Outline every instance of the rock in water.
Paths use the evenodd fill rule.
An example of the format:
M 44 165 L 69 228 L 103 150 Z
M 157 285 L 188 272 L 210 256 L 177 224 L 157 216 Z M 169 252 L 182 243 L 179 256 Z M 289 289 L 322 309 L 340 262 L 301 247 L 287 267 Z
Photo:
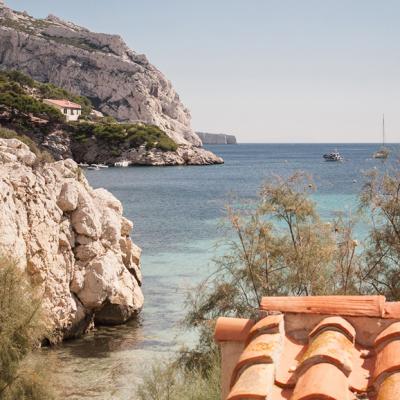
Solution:
M 92 189 L 77 164 L 70 159 L 39 165 L 36 157 L 25 144 L 15 139 L 0 139 L 0 254 L 15 258 L 20 267 L 26 270 L 33 281 L 39 284 L 43 294 L 43 307 L 51 322 L 55 341 L 81 335 L 90 327 L 94 320 L 99 323 L 121 324 L 139 312 L 143 304 L 143 297 L 141 289 L 140 250 L 130 239 L 133 223 L 122 216 L 122 205 L 113 195 L 104 189 Z
M 43 20 L 37 20 L 24 13 L 15 12 L 7 8 L 0 8 L 0 68 L 17 69 L 42 82 L 49 82 L 73 92 L 90 98 L 97 109 L 122 121 L 140 121 L 158 126 L 179 144 L 188 144 L 201 147 L 201 141 L 191 128 L 191 117 L 187 108 L 183 105 L 171 84 L 157 68 L 150 64 L 145 55 L 139 54 L 129 49 L 120 36 L 91 32 L 70 22 L 64 21 L 52 15 Z

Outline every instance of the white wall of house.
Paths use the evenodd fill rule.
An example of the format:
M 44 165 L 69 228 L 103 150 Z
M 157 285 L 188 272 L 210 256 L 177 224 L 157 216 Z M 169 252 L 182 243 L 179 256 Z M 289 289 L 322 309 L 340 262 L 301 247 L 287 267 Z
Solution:
M 77 121 L 78 119 L 81 114 L 81 110 L 77 109 L 67 108 L 62 108 L 61 112 L 66 116 L 67 121 Z

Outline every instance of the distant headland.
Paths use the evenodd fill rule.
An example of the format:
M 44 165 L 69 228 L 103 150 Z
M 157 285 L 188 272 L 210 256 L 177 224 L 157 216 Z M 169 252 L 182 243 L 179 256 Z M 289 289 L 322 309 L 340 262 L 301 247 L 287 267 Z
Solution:
M 235 136 L 221 133 L 214 133 L 196 132 L 196 133 L 200 138 L 202 140 L 203 144 L 237 144 L 237 141 Z

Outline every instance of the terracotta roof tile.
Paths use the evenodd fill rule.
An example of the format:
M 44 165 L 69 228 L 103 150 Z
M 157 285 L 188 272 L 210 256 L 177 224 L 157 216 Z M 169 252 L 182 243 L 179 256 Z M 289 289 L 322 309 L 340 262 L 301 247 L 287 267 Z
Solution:
M 352 370 L 353 349 L 354 350 L 353 345 L 346 336 L 339 332 L 335 331 L 324 331 L 314 338 L 308 347 L 304 355 L 298 368 L 301 369 L 307 368 L 311 365 L 322 363 L 330 363 L 334 365 L 346 375 L 348 376 Z
M 226 400 L 253 399 L 259 399 L 261 400 L 270 399 L 274 384 L 274 371 L 275 369 L 273 364 L 255 364 L 245 369 L 240 375 L 228 396 Z
M 279 315 L 271 315 L 262 319 L 252 326 L 250 330 L 246 340 L 247 344 L 257 336 L 263 333 L 279 333 L 280 329 L 280 325 L 282 325 L 283 321 L 283 315 L 281 314 Z
M 395 322 L 388 327 L 377 336 L 374 343 L 375 347 L 379 347 L 379 346 L 388 341 L 395 339 L 400 339 L 400 322 Z
M 400 373 L 395 373 L 386 378 L 381 385 L 378 394 L 377 400 L 399 400 L 400 396 Z
M 376 359 L 374 372 L 373 376 L 374 384 L 375 386 L 379 386 L 380 382 L 391 372 L 400 371 L 400 340 L 395 340 L 386 344 L 378 353 Z
M 388 318 L 400 318 L 400 302 L 386 302 L 385 305 L 385 317 Z
M 51 103 L 58 106 L 67 108 L 80 109 L 82 108 L 82 106 L 78 104 L 65 99 L 59 99 L 61 100 L 55 99 L 44 99 L 45 102 L 50 103 Z
M 309 296 L 307 297 L 264 297 L 261 302 L 261 309 L 268 311 L 280 311 L 286 313 L 299 313 L 320 314 L 344 316 L 356 316 L 383 317 L 385 310 L 385 300 L 384 296 Z
M 215 330 L 214 337 L 217 342 L 224 341 L 242 341 L 244 342 L 247 338 L 250 331 L 254 324 L 254 321 L 247 319 L 231 318 L 223 317 L 219 317 L 217 320 Z
M 258 336 L 248 344 L 241 355 L 232 375 L 232 386 L 235 381 L 237 376 L 240 374 L 240 370 L 245 367 L 257 363 L 272 364 L 278 361 L 278 355 L 281 349 L 282 336 L 279 334 L 263 334 Z
M 299 379 L 295 389 L 291 398 L 291 400 L 349 400 L 349 393 L 347 379 L 345 375 L 341 371 L 331 364 L 327 363 L 321 363 L 313 366 L 306 371 Z
M 386 303 L 383 296 L 329 296 L 327 297 L 293 298 L 263 298 L 261 309 L 284 313 L 280 315 L 270 315 L 256 322 L 244 319 L 226 318 L 217 320 L 215 336 L 216 340 L 223 343 L 221 350 L 223 354 L 222 359 L 231 364 L 222 367 L 223 372 L 228 371 L 225 378 L 224 398 L 231 400 L 258 399 L 271 400 L 400 400 L 400 312 L 398 319 L 392 319 L 400 308 L 397 303 Z M 361 307 L 357 311 L 357 304 Z
M 311 338 L 323 331 L 328 329 L 331 330 L 337 330 L 343 333 L 354 343 L 356 333 L 355 329 L 348 321 L 343 318 L 334 316 L 336 317 L 329 317 L 324 319 L 310 332 L 309 337 Z

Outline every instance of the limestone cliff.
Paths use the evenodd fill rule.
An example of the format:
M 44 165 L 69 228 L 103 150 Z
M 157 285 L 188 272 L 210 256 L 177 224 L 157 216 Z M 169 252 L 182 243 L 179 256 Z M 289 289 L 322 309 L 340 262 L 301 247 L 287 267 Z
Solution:
M 221 134 L 210 133 L 200 132 L 196 132 L 196 133 L 200 138 L 202 140 L 203 144 L 237 144 L 236 136 L 232 135 L 225 134 L 219 133 Z
M 157 68 L 150 64 L 145 55 L 139 54 L 129 49 L 120 36 L 91 32 L 84 28 L 52 16 L 42 20 L 35 19 L 27 14 L 14 11 L 0 3 L 0 68 L 17 69 L 42 82 L 50 82 L 73 93 L 83 95 L 91 99 L 96 108 L 108 115 L 115 117 L 120 121 L 140 121 L 158 126 L 179 144 L 201 146 L 201 141 L 191 128 L 191 116 L 171 84 Z
M 43 295 L 43 306 L 52 323 L 53 342 L 83 334 L 93 323 L 116 324 L 124 322 L 139 312 L 143 304 L 143 297 L 141 289 L 140 250 L 130 239 L 133 223 L 122 216 L 122 205 L 113 195 L 104 189 L 92 189 L 75 162 L 69 159 L 50 163 L 41 163 L 25 144 L 15 139 L 0 139 L 0 254 L 10 256 L 16 260 L 21 268 L 25 269 L 33 281 L 39 284 Z

